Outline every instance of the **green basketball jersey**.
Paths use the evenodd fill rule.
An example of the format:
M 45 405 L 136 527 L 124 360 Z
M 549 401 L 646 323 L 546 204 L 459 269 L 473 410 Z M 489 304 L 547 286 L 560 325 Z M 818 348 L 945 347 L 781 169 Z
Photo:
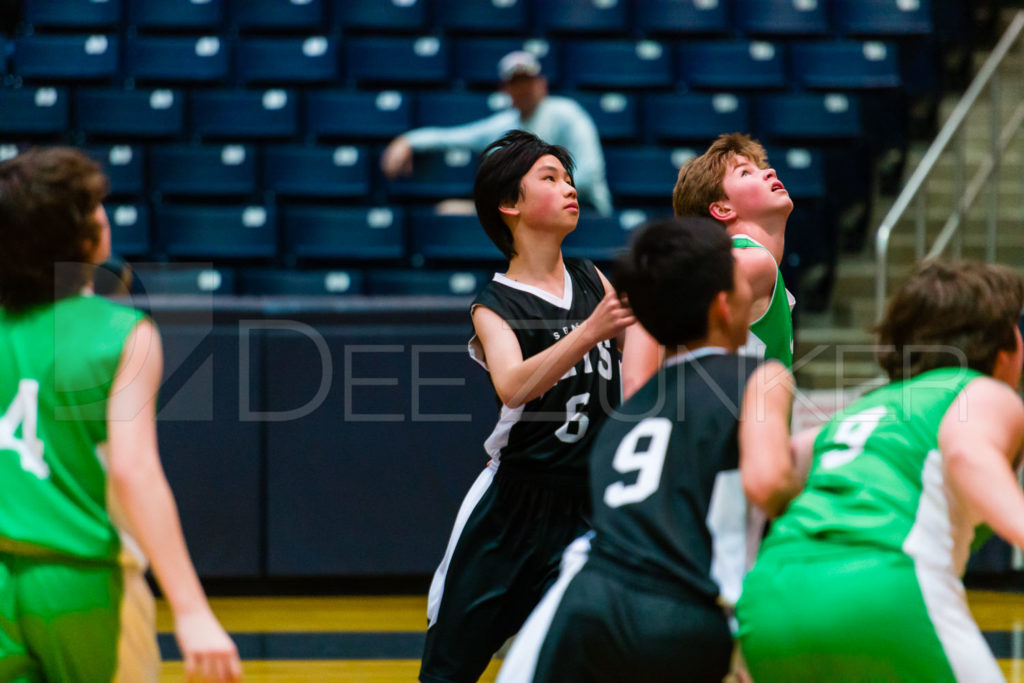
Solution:
M 976 519 L 970 519 L 946 486 L 938 438 L 940 424 L 957 395 L 980 373 L 960 368 L 939 368 L 906 381 L 889 384 L 861 398 L 827 423 L 815 441 L 812 467 L 805 488 L 774 523 L 761 551 L 766 556 L 817 555 L 834 542 L 836 550 L 860 548 L 901 552 L 933 567 L 962 573 Z
M 747 344 L 740 350 L 743 354 L 779 360 L 788 368 L 793 368 L 794 337 L 791 308 L 794 302 L 791 295 L 786 288 L 781 271 L 777 268 L 776 281 L 771 300 L 766 311 L 758 320 L 751 324 Z M 746 235 L 733 236 L 733 248 L 759 248 L 767 250 L 764 246 Z
M 91 561 L 118 562 L 122 547 L 121 538 L 108 513 L 105 445 L 107 440 L 106 415 L 108 397 L 126 338 L 144 314 L 98 297 L 74 296 L 15 315 L 0 309 L 0 550 L 17 554 L 77 558 Z

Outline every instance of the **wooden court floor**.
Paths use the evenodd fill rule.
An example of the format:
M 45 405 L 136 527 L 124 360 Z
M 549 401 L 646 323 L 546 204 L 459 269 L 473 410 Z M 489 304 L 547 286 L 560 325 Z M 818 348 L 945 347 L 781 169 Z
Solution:
M 373 597 L 304 597 L 212 598 L 213 609 L 237 642 L 244 661 L 245 680 L 258 683 L 327 682 L 349 683 L 364 682 L 415 682 L 425 626 L 426 597 Z M 1024 592 L 968 591 L 971 608 L 1010 683 L 1024 683 Z M 183 671 L 171 634 L 171 620 L 164 604 L 159 604 L 158 625 L 164 658 L 161 682 L 183 681 Z M 496 659 L 480 681 L 493 682 L 499 663 Z

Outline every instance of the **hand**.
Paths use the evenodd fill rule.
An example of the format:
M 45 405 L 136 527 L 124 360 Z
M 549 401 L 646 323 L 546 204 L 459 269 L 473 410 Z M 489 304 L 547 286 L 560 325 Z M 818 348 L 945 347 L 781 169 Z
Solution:
M 186 681 L 196 683 L 210 681 L 240 681 L 242 675 L 241 662 L 235 645 L 209 609 L 201 612 L 175 616 L 175 629 L 177 641 L 185 664 Z
M 404 137 L 399 136 L 390 143 L 381 154 L 380 162 L 382 171 L 390 179 L 411 174 L 413 169 L 413 149 Z
M 585 322 L 583 327 L 592 338 L 594 344 L 616 336 L 637 321 L 629 305 L 627 298 L 612 292 L 607 293 Z

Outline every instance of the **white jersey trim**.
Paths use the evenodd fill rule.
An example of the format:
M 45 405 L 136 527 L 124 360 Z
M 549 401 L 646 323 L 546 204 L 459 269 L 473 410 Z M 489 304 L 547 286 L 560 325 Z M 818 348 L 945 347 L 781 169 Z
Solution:
M 513 280 L 504 275 L 496 272 L 493 277 L 494 281 L 514 289 L 531 294 L 555 306 L 564 310 L 570 310 L 573 299 L 573 290 L 572 281 L 567 268 L 563 265 L 564 282 L 563 289 L 563 296 L 559 298 L 540 288 Z
M 533 681 L 540 652 L 564 594 L 573 579 L 585 565 L 589 557 L 590 540 L 595 533 L 591 531 L 574 540 L 563 553 L 559 577 L 532 612 L 521 629 L 506 657 L 497 677 L 496 683 L 529 683 Z
M 484 450 L 492 460 L 498 461 L 502 450 L 508 445 L 511 430 L 520 421 L 525 405 L 512 409 L 502 403 L 500 417 L 494 429 L 484 443 Z
M 903 551 L 914 560 L 915 572 L 927 612 L 957 681 L 987 682 L 1004 680 L 998 665 L 969 610 L 963 585 L 959 578 L 973 531 L 956 496 L 946 487 L 941 451 L 934 449 L 927 454 L 922 470 L 922 490 L 913 527 L 903 543 Z
M 447 571 L 456 547 L 470 516 L 492 483 L 499 466 L 496 461 L 491 461 L 477 478 L 464 498 L 457 515 L 453 529 L 444 555 L 434 574 L 429 590 L 427 608 L 428 628 L 436 622 L 443 594 Z

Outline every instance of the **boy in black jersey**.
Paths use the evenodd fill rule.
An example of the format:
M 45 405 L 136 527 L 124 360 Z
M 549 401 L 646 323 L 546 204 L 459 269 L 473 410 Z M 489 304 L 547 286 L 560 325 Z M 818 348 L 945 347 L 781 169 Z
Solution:
M 670 218 L 640 227 L 629 252 L 617 262 L 614 283 L 628 297 L 639 321 L 666 349 L 667 358 L 657 374 L 624 403 L 618 416 L 605 422 L 592 448 L 590 463 L 594 531 L 567 550 L 560 578 L 530 616 L 515 642 L 498 677 L 499 683 L 528 682 L 721 681 L 729 669 L 732 640 L 727 618 L 719 604 L 719 533 L 725 524 L 743 523 L 723 514 L 722 496 L 740 478 L 752 501 L 767 505 L 766 494 L 793 470 L 764 460 L 774 457 L 766 447 L 739 458 L 737 428 L 741 413 L 752 438 L 788 438 L 788 426 L 765 422 L 765 406 L 792 401 L 792 381 L 782 363 L 735 355 L 746 339 L 752 292 L 735 261 L 730 238 L 715 221 L 703 218 Z
M 526 131 L 511 131 L 486 149 L 473 188 L 480 224 L 509 260 L 508 271 L 493 277 L 470 307 L 475 333 L 469 348 L 471 356 L 487 369 L 502 405 L 498 423 L 484 445 L 490 461 L 463 501 L 445 554 L 434 576 L 428 599 L 428 629 L 419 679 L 425 683 L 477 681 L 495 651 L 514 633 L 557 576 L 559 559 L 567 544 L 588 529 L 589 505 L 586 458 L 594 434 L 605 417 L 617 407 L 621 396 L 618 346 L 615 342 L 635 318 L 591 261 L 562 258 L 561 242 L 576 226 L 579 214 L 571 157 L 563 147 L 549 145 Z

